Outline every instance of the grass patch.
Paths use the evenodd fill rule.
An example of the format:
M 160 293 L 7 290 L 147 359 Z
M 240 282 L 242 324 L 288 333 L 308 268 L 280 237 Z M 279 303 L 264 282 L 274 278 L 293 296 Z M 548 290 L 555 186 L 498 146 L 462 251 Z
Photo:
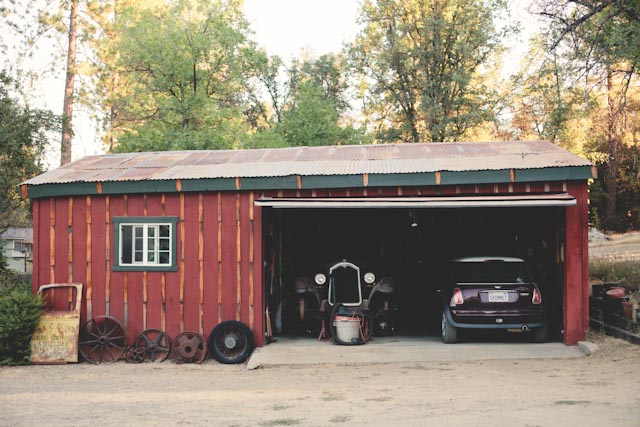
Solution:
M 289 408 L 292 406 L 282 405 L 274 405 L 272 408 L 272 410 L 277 411 L 281 411 Z
M 345 423 L 350 421 L 352 417 L 351 416 L 347 416 L 337 415 L 333 417 L 330 420 L 331 423 Z
M 591 401 L 579 400 L 560 400 L 553 403 L 556 405 L 566 405 L 570 406 L 579 405 L 587 405 L 592 403 Z
M 258 424 L 261 426 L 288 426 L 299 425 L 301 422 L 301 420 L 290 418 L 281 418 L 283 419 L 278 419 L 263 421 Z
M 331 392 L 323 392 L 323 396 L 320 398 L 324 401 L 336 401 L 343 400 L 345 399 L 343 395 L 338 394 Z
M 604 282 L 617 282 L 625 286 L 628 290 L 633 291 L 640 290 L 640 263 L 636 260 L 597 259 L 589 261 L 589 274 L 592 279 L 600 280 Z

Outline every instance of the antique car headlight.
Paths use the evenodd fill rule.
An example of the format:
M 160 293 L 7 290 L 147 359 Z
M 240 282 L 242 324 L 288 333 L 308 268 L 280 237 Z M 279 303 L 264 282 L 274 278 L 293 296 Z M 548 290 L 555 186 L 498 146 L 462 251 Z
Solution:
M 326 282 L 326 277 L 324 274 L 320 273 L 318 274 L 316 274 L 314 279 L 316 284 L 322 286 L 320 285 L 324 285 Z
M 366 274 L 365 272 L 364 279 L 365 283 L 369 284 L 373 284 L 375 281 L 375 274 L 371 273 L 372 272 L 367 272 Z

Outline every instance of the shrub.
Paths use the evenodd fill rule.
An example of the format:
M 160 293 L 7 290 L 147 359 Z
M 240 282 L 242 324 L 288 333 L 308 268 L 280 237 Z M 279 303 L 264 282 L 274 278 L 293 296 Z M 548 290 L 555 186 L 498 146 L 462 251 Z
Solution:
M 605 282 L 617 282 L 633 291 L 640 289 L 640 262 L 635 260 L 599 259 L 590 261 L 589 266 L 589 274 L 592 279 L 596 279 Z
M 30 283 L 15 284 L 0 291 L 0 365 L 20 365 L 29 363 L 30 349 L 30 340 L 38 324 L 43 304 L 40 296 L 32 294 Z

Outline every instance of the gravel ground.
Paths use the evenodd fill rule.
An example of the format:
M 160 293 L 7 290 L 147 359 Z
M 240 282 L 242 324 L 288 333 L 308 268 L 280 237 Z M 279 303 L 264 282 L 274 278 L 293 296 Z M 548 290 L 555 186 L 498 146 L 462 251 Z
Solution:
M 308 426 L 355 425 L 450 426 L 640 426 L 640 384 L 638 373 L 640 362 L 640 347 L 612 338 L 591 334 L 589 339 L 600 347 L 592 356 L 573 359 L 517 360 L 383 364 L 289 366 L 247 371 L 244 365 L 220 365 L 208 359 L 203 365 L 177 365 L 172 363 L 133 365 L 122 362 L 100 366 L 88 365 L 9 367 L 0 368 L 0 426 L 155 426 L 159 425 L 270 426 L 293 425 Z

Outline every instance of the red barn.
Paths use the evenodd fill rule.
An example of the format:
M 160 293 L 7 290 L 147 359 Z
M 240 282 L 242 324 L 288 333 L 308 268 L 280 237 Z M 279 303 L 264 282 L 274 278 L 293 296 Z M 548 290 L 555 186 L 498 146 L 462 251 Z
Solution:
M 553 289 L 557 335 L 568 345 L 583 339 L 588 326 L 587 183 L 595 174 L 592 164 L 546 141 L 516 142 L 402 144 L 359 146 L 305 147 L 251 150 L 132 153 L 88 157 L 26 181 L 22 193 L 33 201 L 34 229 L 33 290 L 46 283 L 84 282 L 83 320 L 108 313 L 124 322 L 130 340 L 146 328 L 158 328 L 173 336 L 185 330 L 207 334 L 223 320 L 240 320 L 252 329 L 256 345 L 263 345 L 266 328 L 265 308 L 275 316 L 282 306 L 297 265 L 311 265 L 321 241 L 325 248 L 374 240 L 403 270 L 416 272 L 405 283 L 405 293 L 419 295 L 444 258 L 461 252 L 506 252 L 524 257 Z M 69 297 L 56 294 L 57 304 L 65 305 Z

